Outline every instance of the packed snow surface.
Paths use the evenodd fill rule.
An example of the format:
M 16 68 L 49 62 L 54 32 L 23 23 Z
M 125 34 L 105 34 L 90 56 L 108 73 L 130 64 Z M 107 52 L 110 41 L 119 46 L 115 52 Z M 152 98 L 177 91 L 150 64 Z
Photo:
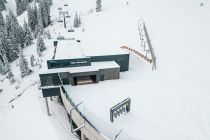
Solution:
M 87 46 L 85 49 L 97 52 L 105 48 L 109 50 L 114 50 L 123 45 L 136 49 L 140 48 L 137 21 L 143 18 L 148 29 L 149 34 L 157 59 L 157 71 L 151 71 L 151 66 L 143 62 L 131 54 L 130 67 L 129 71 L 121 74 L 120 80 L 105 81 L 98 84 L 72 87 L 69 90 L 70 97 L 77 103 L 84 101 L 83 106 L 89 110 L 102 120 L 109 121 L 109 109 L 116 104 L 127 97 L 131 97 L 131 112 L 125 115 L 122 115 L 115 120 L 113 124 L 118 127 L 123 129 L 127 134 L 139 139 L 152 140 L 160 139 L 163 140 L 195 140 L 199 139 L 206 140 L 210 138 L 210 122 L 208 118 L 210 117 L 209 104 L 210 98 L 209 94 L 210 90 L 210 80 L 209 76 L 210 66 L 209 43 L 208 38 L 210 34 L 210 29 L 209 2 L 205 1 L 202 8 L 199 1 L 181 0 L 172 1 L 160 0 L 133 0 L 128 2 L 121 0 L 108 0 L 103 2 L 103 9 L 101 13 L 95 13 L 84 18 L 84 25 L 85 31 L 83 35 L 83 43 Z M 102 128 L 106 126 L 101 125 Z

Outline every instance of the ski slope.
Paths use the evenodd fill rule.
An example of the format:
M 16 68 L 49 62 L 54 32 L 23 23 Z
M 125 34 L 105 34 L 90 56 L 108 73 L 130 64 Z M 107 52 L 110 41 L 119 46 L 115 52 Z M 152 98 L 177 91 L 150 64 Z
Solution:
M 109 121 L 109 108 L 129 96 L 132 100 L 130 113 L 117 119 L 114 125 L 122 129 L 127 134 L 139 139 L 153 140 L 154 139 L 190 140 L 197 139 L 207 140 L 210 136 L 209 132 L 210 128 L 208 119 L 210 114 L 208 110 L 209 102 L 210 81 L 209 76 L 210 65 L 209 58 L 209 40 L 208 42 L 210 17 L 207 13 L 209 12 L 208 5 L 208 1 L 205 1 L 204 6 L 200 8 L 200 3 L 196 1 L 191 1 L 187 0 L 183 1 L 167 1 L 163 0 L 155 1 L 143 1 L 131 0 L 127 6 L 126 1 L 119 0 L 107 1 L 103 2 L 103 12 L 90 14 L 83 18 L 85 31 L 82 35 L 82 47 L 85 52 L 95 53 L 102 52 L 114 51 L 123 45 L 136 49 L 140 48 L 137 23 L 141 17 L 145 20 L 157 60 L 157 71 L 151 72 L 151 66 L 131 55 L 130 68 L 129 72 L 121 73 L 121 80 L 108 81 L 102 82 L 96 85 L 91 85 L 72 87 L 69 92 L 71 96 L 76 103 L 83 101 L 83 106 L 94 114 L 103 121 Z M 96 124 L 100 128 L 105 130 L 106 126 Z

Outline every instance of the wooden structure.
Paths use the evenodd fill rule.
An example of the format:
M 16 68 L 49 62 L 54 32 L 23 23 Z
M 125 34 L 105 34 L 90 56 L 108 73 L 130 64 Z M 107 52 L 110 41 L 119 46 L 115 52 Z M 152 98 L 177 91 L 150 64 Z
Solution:
M 123 49 L 129 50 L 128 51 L 133 53 L 137 55 L 139 57 L 145 60 L 146 62 L 151 63 L 152 63 L 152 59 L 149 58 L 145 55 L 144 55 L 138 51 L 129 47 L 125 46 L 120 47 Z

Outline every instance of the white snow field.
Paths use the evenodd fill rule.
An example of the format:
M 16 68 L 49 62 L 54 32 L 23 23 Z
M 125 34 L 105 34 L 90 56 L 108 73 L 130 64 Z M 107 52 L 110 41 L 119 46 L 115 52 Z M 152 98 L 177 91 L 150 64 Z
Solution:
M 46 69 L 46 60 L 51 59 L 53 54 L 53 42 L 59 34 L 67 38 L 73 38 L 81 40 L 81 44 L 71 40 L 69 42 L 59 41 L 59 44 L 78 46 L 78 52 L 70 52 L 71 58 L 80 55 L 108 54 L 118 52 L 121 46 L 126 46 L 138 50 L 140 49 L 140 44 L 138 32 L 138 23 L 139 19 L 144 19 L 157 60 L 157 70 L 152 71 L 151 64 L 148 64 L 130 53 L 130 64 L 129 71 L 121 73 L 119 80 L 112 80 L 101 82 L 97 84 L 69 87 L 69 93 L 74 102 L 78 103 L 84 101 L 80 109 L 95 126 L 111 140 L 122 128 L 122 133 L 118 136 L 118 140 L 127 138 L 147 140 L 210 140 L 210 73 L 210 46 L 209 38 L 210 34 L 210 0 L 130 0 L 127 5 L 127 0 L 102 0 L 102 12 L 98 13 L 94 12 L 95 6 L 95 0 L 53 0 L 54 4 L 51 8 L 51 16 L 53 21 L 53 25 L 48 27 L 51 32 L 53 40 L 46 40 L 47 49 L 44 53 L 42 70 Z M 64 109 L 58 103 L 50 102 L 52 116 L 48 117 L 46 111 L 44 101 L 41 97 L 41 91 L 37 89 L 37 85 L 32 85 L 38 78 L 39 68 L 35 67 L 31 75 L 23 79 L 20 78 L 19 67 L 15 65 L 18 61 L 12 62 L 12 69 L 18 82 L 13 85 L 9 84 L 8 80 L 0 81 L 0 87 L 3 91 L 0 95 L 0 139 L 5 140 L 9 140 L 48 139 L 52 140 L 65 139 L 76 139 L 69 131 L 68 125 L 63 124 L 63 122 L 68 122 Z M 116 104 L 127 97 L 131 97 L 131 111 L 116 118 L 112 124 L 109 120 L 109 109 Z M 67 29 L 63 29 L 63 23 L 56 23 L 59 16 L 58 7 L 66 8 L 70 12 L 71 18 L 67 20 Z M 72 27 L 73 17 L 76 11 L 81 14 L 82 22 L 82 26 L 72 33 L 66 31 Z M 26 48 L 24 53 L 29 61 L 30 54 L 34 54 L 37 59 L 35 40 L 33 45 Z M 26 12 L 17 18 L 21 23 L 28 18 Z M 11 103 L 8 102 L 23 91 L 25 91 L 22 95 Z M 14 0 L 7 0 L 13 9 L 14 7 Z M 61 118 L 56 115 L 56 111 L 63 115 Z M 63 7 L 64 3 L 68 3 L 69 7 Z M 205 3 L 201 8 L 200 4 L 201 2 Z M 16 84 L 21 88 L 15 89 Z M 59 52 L 61 56 L 63 52 Z
M 209 94 L 210 90 L 210 77 L 209 73 L 210 69 L 209 43 L 208 38 L 210 34 L 210 27 L 209 2 L 205 0 L 203 8 L 199 6 L 201 2 L 197 1 L 182 0 L 172 1 L 160 0 L 156 1 L 152 0 L 131 0 L 127 6 L 126 1 L 118 0 L 108 0 L 103 2 L 103 11 L 100 13 L 94 13 L 83 18 L 85 32 L 82 35 L 82 47 L 84 52 L 96 53 L 101 52 L 105 54 L 110 51 L 113 52 L 121 46 L 124 45 L 137 49 L 140 47 L 137 24 L 139 19 L 143 18 L 148 29 L 150 37 L 157 59 L 157 71 L 151 71 L 151 66 L 138 59 L 131 54 L 130 67 L 129 71 L 121 74 L 120 80 L 116 80 L 101 82 L 99 84 L 70 87 L 69 92 L 71 98 L 77 103 L 83 101 L 83 108 L 79 108 L 86 114 L 92 114 L 89 118 L 97 128 L 112 138 L 117 134 L 108 133 L 107 128 L 111 124 L 109 120 L 109 111 L 111 107 L 127 97 L 131 97 L 131 112 L 116 119 L 113 124 L 128 135 L 136 139 L 155 140 L 195 140 L 199 139 L 206 140 L 210 138 L 210 115 L 209 104 L 210 98 Z M 102 120 L 99 123 L 97 119 Z

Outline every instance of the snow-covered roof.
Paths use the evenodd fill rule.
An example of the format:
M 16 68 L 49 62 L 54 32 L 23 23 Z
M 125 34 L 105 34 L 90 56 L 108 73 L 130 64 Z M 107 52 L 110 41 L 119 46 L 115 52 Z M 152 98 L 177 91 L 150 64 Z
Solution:
M 63 41 L 58 41 L 58 45 L 56 51 L 55 58 L 53 59 L 59 60 L 57 59 L 62 59 L 77 58 L 83 58 L 84 56 L 84 55 L 79 44 L 75 43 L 75 41 L 73 40 L 61 40 Z
M 101 69 L 117 68 L 121 68 L 120 67 L 115 61 L 105 61 L 101 62 L 93 62 L 92 61 L 91 66 L 87 66 L 75 67 L 61 68 L 51 69 L 45 70 L 40 72 L 40 74 L 56 73 L 68 72 L 73 73 L 80 73 L 84 72 L 99 71 Z
M 83 58 L 87 56 L 93 56 L 110 55 L 123 54 L 127 54 L 129 53 L 119 48 L 112 49 L 112 50 L 104 48 L 105 49 L 100 49 L 94 48 L 96 49 L 90 49 L 81 43 L 74 40 L 61 40 L 63 41 L 58 41 L 58 45 L 56 51 L 55 58 L 53 59 L 57 60 L 62 59 L 79 58 Z

